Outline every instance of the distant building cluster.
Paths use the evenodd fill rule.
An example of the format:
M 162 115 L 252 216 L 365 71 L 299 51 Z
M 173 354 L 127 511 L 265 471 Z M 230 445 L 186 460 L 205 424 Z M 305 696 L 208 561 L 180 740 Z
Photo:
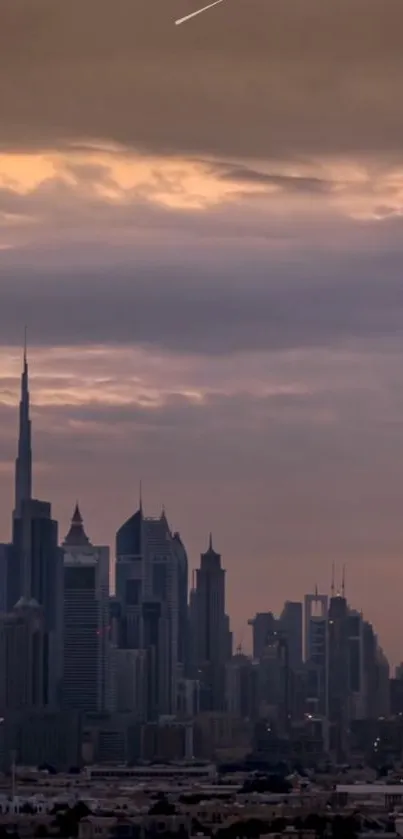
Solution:
M 330 756 L 340 762 L 354 754 L 375 762 L 402 748 L 403 669 L 390 680 L 388 663 L 371 624 L 346 601 L 344 581 L 339 592 L 306 594 L 303 602 L 286 602 L 279 618 L 267 611 L 252 618 L 253 655 L 234 650 L 225 596 L 225 571 L 211 535 L 189 590 L 187 552 L 178 532 L 171 532 L 164 510 L 158 519 L 145 516 L 140 492 L 139 509 L 119 527 L 116 536 L 114 596 L 110 592 L 110 548 L 93 544 L 86 533 L 79 506 L 74 509 L 70 529 L 61 544 L 50 503 L 32 498 L 32 454 L 27 355 L 24 351 L 11 542 L 0 547 L 0 765 L 5 769 L 16 761 L 26 765 L 50 764 L 61 769 L 97 764 L 179 760 L 241 761 L 252 755 L 256 760 L 314 765 Z

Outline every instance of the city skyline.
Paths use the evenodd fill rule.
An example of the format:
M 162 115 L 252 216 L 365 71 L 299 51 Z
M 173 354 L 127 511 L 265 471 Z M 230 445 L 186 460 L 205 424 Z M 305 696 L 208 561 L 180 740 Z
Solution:
M 95 544 L 113 544 L 115 530 L 136 509 L 139 479 L 143 480 L 145 510 L 157 516 L 165 503 L 170 524 L 181 532 L 194 568 L 211 532 L 228 574 L 228 601 L 236 642 L 247 645 L 247 621 L 257 610 L 280 610 L 285 597 L 299 599 L 316 585 L 329 592 L 332 563 L 347 567 L 347 597 L 373 623 L 393 664 L 401 660 L 402 515 L 403 457 L 402 322 L 403 116 L 397 105 L 403 77 L 402 0 L 388 0 L 387 16 L 378 0 L 232 0 L 199 17 L 196 26 L 175 27 L 172 22 L 201 5 L 197 0 L 121 0 L 118 15 L 110 1 L 13 0 L 4 13 L 0 34 L 0 432 L 0 539 L 9 540 L 23 328 L 29 326 L 35 496 L 50 499 L 63 538 L 77 498 Z
M 19 518 L 27 501 L 35 507 L 49 507 L 46 515 L 50 517 L 51 509 L 48 503 L 35 500 L 32 478 L 32 442 L 31 427 L 32 423 L 30 408 L 31 402 L 27 339 L 27 330 L 25 326 L 22 360 L 17 440 L 17 456 L 14 467 L 14 494 L 15 502 L 13 516 Z M 107 565 L 109 569 L 108 584 L 122 602 L 125 596 L 115 590 L 116 577 L 119 567 L 119 555 L 118 542 L 120 533 L 125 534 L 126 525 L 131 528 L 131 521 L 139 516 L 144 522 L 145 527 L 159 528 L 162 523 L 162 531 L 159 537 L 162 547 L 166 534 L 170 533 L 174 540 L 178 537 L 181 544 L 179 533 L 169 526 L 166 517 L 165 504 L 162 504 L 159 516 L 151 517 L 144 514 L 143 483 L 140 479 L 138 502 L 128 519 L 115 533 L 116 543 L 116 552 L 110 559 L 110 548 L 95 548 L 86 536 L 78 500 L 76 500 L 68 531 L 61 545 L 68 551 L 69 544 L 76 545 L 79 553 L 83 545 L 91 551 L 107 551 Z M 311 594 L 306 592 L 299 597 L 301 608 L 303 599 L 311 598 L 315 601 L 324 597 L 339 595 L 347 600 L 346 581 L 346 566 L 343 562 L 340 574 L 333 561 L 331 571 L 331 579 L 329 592 L 325 587 L 320 593 L 316 582 Z M 218 561 L 221 569 L 221 554 L 214 551 L 212 532 L 209 531 L 207 553 L 200 551 L 201 568 L 203 569 L 203 562 L 211 556 Z M 195 593 L 194 584 L 202 572 L 191 562 L 191 583 L 186 570 L 186 603 L 189 592 Z M 248 649 L 250 653 L 250 639 L 243 645 L 245 627 L 241 631 L 241 637 L 236 644 L 236 650 Z M 276 611 L 273 605 L 265 605 L 257 609 L 256 614 Z M 222 589 L 223 605 L 225 600 L 225 570 L 219 572 Z M 284 600 L 284 608 L 293 600 L 287 595 Z M 123 585 L 124 590 L 127 571 L 123 571 Z M 126 544 L 127 535 L 122 535 L 123 540 L 122 544 Z M 246 622 L 251 626 L 254 622 L 250 617 Z M 224 633 L 230 630 L 230 623 Z M 185 549 L 186 567 L 188 562 Z M 301 613 L 301 633 L 302 631 L 302 611 Z M 231 620 L 231 615 L 226 619 Z
M 31 713 L 50 712 L 50 719 L 61 724 L 63 711 L 84 722 L 88 714 L 100 715 L 126 729 L 126 741 L 120 738 L 120 751 L 129 749 L 128 731 L 142 733 L 143 723 L 155 723 L 157 732 L 167 717 L 187 733 L 181 747 L 190 759 L 195 755 L 194 726 L 198 713 L 219 714 L 219 723 L 247 725 L 249 749 L 253 727 L 257 741 L 264 732 L 259 748 L 281 747 L 289 757 L 291 745 L 301 757 L 301 727 L 311 736 L 311 752 L 316 737 L 316 753 L 332 755 L 340 763 L 350 755 L 356 725 L 386 718 L 400 722 L 401 688 L 398 677 L 390 679 L 390 664 L 381 647 L 374 625 L 347 600 L 345 564 L 339 588 L 333 563 L 330 597 L 316 591 L 297 602 L 286 600 L 278 618 L 271 610 L 258 613 L 247 622 L 252 628 L 252 656 L 245 655 L 240 645 L 235 650 L 226 593 L 227 571 L 209 533 L 208 546 L 189 585 L 189 558 L 182 536 L 170 526 L 164 505 L 158 517 L 145 516 L 141 481 L 137 508 L 116 530 L 115 563 L 111 568 L 109 546 L 95 545 L 88 537 L 77 500 L 68 532 L 60 545 L 58 521 L 52 516 L 52 503 L 33 497 L 29 369 L 25 331 L 20 391 L 11 542 L 0 545 L 2 605 L 0 633 L 2 683 L 1 712 L 15 714 L 14 720 L 25 726 Z M 132 741 L 137 758 L 144 752 L 142 736 Z M 96 754 L 89 741 L 78 762 Z M 5 716 L 4 725 L 10 732 L 10 716 Z M 38 742 L 33 749 L 38 763 Z M 299 739 L 293 747 L 293 730 Z

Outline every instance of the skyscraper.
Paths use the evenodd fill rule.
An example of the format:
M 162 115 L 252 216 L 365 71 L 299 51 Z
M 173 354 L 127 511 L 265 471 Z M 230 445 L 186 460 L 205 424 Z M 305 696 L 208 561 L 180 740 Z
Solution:
M 112 710 L 113 702 L 112 681 L 112 655 L 110 639 L 109 596 L 109 547 L 94 547 L 86 535 L 78 506 L 76 504 L 69 531 L 62 546 L 63 552 L 64 599 L 62 703 L 65 708 L 91 712 Z
M 187 561 L 186 552 L 178 534 L 172 535 L 164 512 L 157 518 L 145 517 L 140 499 L 139 510 L 119 528 L 116 538 L 116 595 L 121 607 L 122 623 L 121 644 L 127 649 L 144 649 L 146 654 L 148 718 L 152 719 L 162 714 L 175 714 L 177 709 L 178 679 L 185 666 L 186 646 L 180 636 L 187 626 Z
M 343 593 L 332 596 L 329 603 L 328 622 L 328 706 L 330 730 L 330 745 L 338 760 L 344 760 L 347 752 L 348 732 L 350 708 L 349 649 L 349 610 L 346 598 Z
M 173 539 L 164 510 L 159 518 L 145 518 L 143 524 L 143 566 L 144 570 L 143 609 L 144 621 L 150 613 L 155 614 L 158 603 L 159 608 L 158 643 L 155 651 L 157 655 L 158 689 L 158 704 L 159 714 L 175 714 L 177 709 L 179 668 L 179 608 L 180 596 L 179 573 L 183 558 L 177 542 Z M 142 641 L 145 646 L 149 643 L 144 637 L 150 634 L 145 630 L 149 623 L 148 616 L 144 626 L 145 634 Z
M 221 556 L 214 550 L 210 533 L 208 550 L 201 557 L 200 567 L 196 572 L 196 587 L 192 600 L 192 609 L 194 613 L 192 622 L 196 636 L 194 642 L 194 652 L 202 688 L 201 705 L 204 710 L 225 710 L 225 682 L 226 664 L 231 654 L 230 649 L 228 621 L 225 609 L 225 572 L 221 564 Z
M 116 536 L 116 562 L 115 566 L 116 592 L 116 598 L 120 605 L 121 616 L 120 639 L 120 646 L 129 649 L 138 649 L 141 645 L 141 629 L 142 611 L 141 606 L 143 595 L 144 564 L 142 551 L 143 539 L 143 511 L 141 501 L 139 508 L 118 530 Z
M 350 609 L 347 619 L 347 636 L 348 650 L 350 703 L 349 704 L 349 720 L 365 718 L 366 706 L 366 690 L 364 670 L 364 622 L 361 613 Z
M 10 561 L 12 545 L 5 543 L 0 543 L 0 612 L 6 612 L 8 609 L 8 569 Z
M 15 462 L 15 483 L 14 494 L 15 498 L 13 515 L 13 519 L 21 517 L 23 502 L 31 500 L 32 496 L 32 454 L 29 385 L 26 337 L 25 333 L 23 356 L 23 368 L 21 378 L 17 456 Z M 23 593 L 21 559 L 14 547 L 10 546 L 7 559 L 7 588 L 6 603 L 9 611 L 13 608 Z M 14 542 L 14 524 L 12 537 Z
M 18 452 L 15 465 L 15 506 L 13 518 L 13 535 L 7 570 L 7 604 L 9 612 L 22 597 L 27 601 L 35 600 L 43 610 L 45 641 L 45 703 L 53 706 L 58 704 L 61 673 L 62 587 L 62 558 L 58 545 L 58 523 L 51 518 L 51 505 L 47 502 L 32 499 L 32 469 L 31 424 L 29 413 L 29 392 L 27 350 L 25 340 L 24 348 L 19 417 Z
M 303 621 L 303 610 L 301 602 L 296 602 L 286 601 L 279 620 L 279 629 L 287 640 L 288 644 L 289 665 L 291 670 L 295 671 L 301 668 L 303 659 L 303 631 L 302 627 Z
M 277 629 L 277 620 L 271 612 L 264 612 L 262 613 L 257 613 L 254 618 L 249 619 L 248 624 L 252 627 L 253 649 L 253 658 L 258 661 L 262 656 L 267 645 Z
M 18 451 L 15 466 L 15 507 L 14 512 L 17 517 L 21 515 L 22 506 L 22 502 L 26 500 L 30 500 L 32 496 L 32 459 L 31 436 L 31 422 L 29 414 L 29 407 L 30 403 L 29 396 L 28 367 L 27 357 L 26 334 L 25 335 L 23 361 L 23 368 L 21 380 L 21 392 L 19 410 L 19 424 Z
M 305 599 L 305 658 L 307 666 L 308 684 L 308 698 L 311 711 L 319 714 L 323 717 L 327 716 L 327 705 L 328 695 L 327 691 L 328 673 L 328 595 L 320 594 L 316 591 L 312 594 L 306 594 Z
M 46 665 L 47 681 L 46 704 L 54 706 L 58 704 L 60 697 L 62 633 L 63 593 L 62 555 L 58 545 L 58 526 L 56 521 L 52 519 L 50 503 L 33 499 L 22 499 L 19 516 L 14 518 L 13 527 L 13 545 L 11 558 L 13 570 L 18 572 L 13 579 L 19 583 L 18 594 L 28 600 L 34 599 L 42 607 L 43 611 L 47 650 Z
M 189 627 L 188 592 L 188 559 L 185 547 L 178 532 L 173 533 L 173 548 L 178 558 L 178 662 L 183 675 L 187 677 L 189 670 L 190 650 Z
M 38 710 L 44 707 L 46 690 L 44 667 L 45 663 L 45 639 L 43 611 L 36 601 L 21 598 L 12 611 L 0 616 L 0 713 Z

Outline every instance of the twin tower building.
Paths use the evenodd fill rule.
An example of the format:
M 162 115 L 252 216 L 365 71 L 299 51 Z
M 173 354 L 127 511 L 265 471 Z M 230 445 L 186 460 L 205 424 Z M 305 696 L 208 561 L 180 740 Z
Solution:
M 115 595 L 110 595 L 110 553 L 108 547 L 93 545 L 86 534 L 78 505 L 74 511 L 69 532 L 60 547 L 57 522 L 52 519 L 51 504 L 32 498 L 32 452 L 27 353 L 25 347 L 21 385 L 18 449 L 15 470 L 15 501 L 11 543 L 0 545 L 0 713 L 30 711 L 48 708 L 90 712 L 130 712 L 145 721 L 179 713 L 191 716 L 200 709 L 223 710 L 225 699 L 225 665 L 232 653 L 232 640 L 225 608 L 225 572 L 211 542 L 196 574 L 196 583 L 188 603 L 188 558 L 179 534 L 171 532 L 164 511 L 158 519 L 144 516 L 141 500 L 138 511 L 121 526 L 116 535 Z

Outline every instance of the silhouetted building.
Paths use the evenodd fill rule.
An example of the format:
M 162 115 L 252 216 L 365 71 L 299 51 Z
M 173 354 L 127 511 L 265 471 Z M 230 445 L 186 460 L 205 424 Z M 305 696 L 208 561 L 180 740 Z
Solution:
M 290 671 L 288 657 L 288 648 L 287 639 L 277 632 L 271 638 L 265 648 L 259 661 L 258 680 L 258 704 L 259 716 L 266 719 L 275 726 L 277 731 L 286 736 L 290 720 L 290 698 L 289 694 L 290 688 Z
M 372 625 L 368 621 L 363 621 L 363 666 L 365 685 L 365 717 L 368 719 L 375 719 L 377 715 L 377 684 L 378 680 L 377 665 L 377 639 Z
M 46 638 L 44 628 L 43 611 L 36 601 L 21 598 L 13 610 L 0 616 L 0 710 L 2 714 L 18 711 L 30 711 L 43 708 L 46 694 L 45 665 Z
M 21 515 L 13 520 L 13 562 L 18 563 L 22 588 L 21 595 L 28 600 L 35 599 L 43 610 L 47 652 L 46 659 L 46 705 L 55 706 L 59 704 L 60 694 L 62 659 L 63 597 L 63 562 L 62 553 L 58 546 L 58 523 L 51 518 L 51 504 L 33 499 L 21 501 Z
M 147 697 L 147 651 L 140 649 L 122 649 L 113 650 L 116 699 L 116 712 L 121 713 L 131 713 L 140 721 L 145 721 L 147 717 L 148 702 Z
M 27 353 L 25 341 L 24 345 L 23 364 L 19 409 L 19 419 L 17 453 L 15 464 L 14 493 L 15 501 L 14 505 L 13 518 L 21 518 L 23 502 L 31 501 L 32 495 L 32 458 L 30 408 Z M 9 612 L 23 594 L 22 561 L 18 546 L 14 544 L 15 540 L 15 529 L 13 524 L 13 531 L 12 535 L 13 545 L 8 553 L 6 587 L 7 592 L 6 601 L 6 607 Z
M 175 532 L 173 535 L 173 548 L 178 558 L 178 662 L 183 676 L 189 675 L 190 655 L 190 636 L 189 625 L 188 602 L 188 590 L 189 586 L 188 573 L 188 559 L 187 554 L 179 533 Z
M 160 714 L 175 714 L 177 707 L 178 680 L 187 668 L 188 651 L 186 641 L 188 637 L 187 588 L 188 569 L 186 551 L 178 534 L 172 535 L 164 512 L 157 518 L 144 517 L 141 502 L 139 510 L 121 526 L 116 535 L 116 594 L 121 610 L 121 646 L 127 649 L 141 649 L 147 651 L 148 719 L 154 719 Z
M 62 572 L 62 555 L 58 545 L 58 523 L 51 518 L 51 503 L 32 499 L 32 469 L 31 424 L 29 416 L 29 397 L 27 356 L 25 345 L 21 390 L 19 422 L 18 451 L 15 468 L 15 507 L 13 517 L 13 538 L 8 557 L 7 578 L 7 605 L 9 611 L 22 597 L 26 603 L 33 600 L 42 608 L 45 634 L 45 704 L 56 707 L 60 699 L 62 636 L 63 581 Z
M 305 599 L 305 657 L 307 676 L 307 703 L 312 713 L 327 717 L 328 659 L 328 596 L 319 594 L 316 590 L 314 594 L 306 594 Z
M 288 647 L 289 665 L 291 670 L 295 671 L 301 668 L 303 660 L 303 607 L 301 602 L 286 601 L 279 620 L 279 628 L 282 634 L 287 640 Z
M 192 606 L 194 610 L 193 623 L 195 634 L 194 646 L 196 662 L 201 688 L 201 706 L 203 710 L 225 710 L 225 665 L 229 659 L 230 647 L 228 624 L 225 608 L 225 571 L 221 565 L 221 556 L 213 549 L 211 534 L 207 552 L 202 554 L 200 567 L 196 572 L 196 587 L 193 598 Z
M 85 533 L 82 518 L 77 504 L 72 518 L 70 530 L 63 543 L 64 604 L 62 701 L 64 708 L 85 711 L 103 711 L 112 710 L 113 705 L 112 684 L 112 662 L 110 632 L 109 593 L 109 548 L 93 546 Z
M 366 715 L 366 690 L 364 666 L 364 639 L 363 620 L 362 615 L 358 612 L 353 610 L 349 610 L 347 621 L 348 649 L 348 665 L 349 671 L 348 675 L 349 697 L 349 721 L 356 719 L 363 719 Z
M 265 648 L 271 638 L 274 634 L 277 628 L 277 621 L 272 612 L 267 612 L 263 613 L 257 613 L 254 618 L 250 619 L 247 623 L 252 626 L 253 642 L 253 658 L 257 660 L 261 658 Z
M 143 514 L 141 503 L 138 511 L 129 518 L 118 530 L 116 536 L 116 562 L 115 566 L 116 592 L 116 597 L 121 609 L 121 630 L 120 645 L 129 649 L 141 648 L 141 634 L 142 605 L 144 582 L 144 566 L 142 550 L 143 538 Z
M 346 598 L 339 594 L 330 598 L 328 618 L 329 660 L 328 689 L 328 708 L 331 742 L 331 748 L 339 761 L 345 760 L 348 747 L 348 734 L 350 714 L 349 702 L 350 696 L 349 671 L 349 645 L 348 622 L 349 612 Z
M 0 543 L 0 612 L 5 612 L 9 609 L 7 589 L 8 591 L 8 569 L 12 553 L 12 545 L 5 543 Z
M 244 719 L 255 719 L 257 711 L 257 668 L 254 662 L 248 656 L 238 653 L 227 662 L 226 669 L 226 709 L 228 713 L 238 716 Z
M 157 655 L 158 661 L 158 714 L 175 714 L 177 709 L 178 680 L 181 674 L 182 664 L 179 660 L 179 631 L 181 611 L 180 606 L 180 593 L 183 589 L 180 584 L 183 567 L 183 550 L 172 536 L 164 510 L 159 519 L 144 517 L 143 528 L 144 594 L 143 606 L 147 604 L 160 604 L 158 631 L 159 635 Z M 141 646 L 148 649 L 144 637 Z M 147 614 L 143 610 L 143 620 Z
M 0 757 L 0 765 L 3 771 L 9 771 L 12 755 L 18 765 L 35 767 L 45 765 L 52 767 L 57 771 L 67 771 L 72 767 L 81 766 L 81 718 L 80 714 L 58 710 L 41 709 L 25 711 L 15 712 L 6 715 L 1 730 L 4 735 Z
M 19 423 L 18 450 L 15 465 L 15 502 L 14 513 L 16 517 L 20 517 L 22 513 L 22 502 L 32 499 L 32 458 L 31 435 L 31 423 L 29 413 L 29 388 L 27 355 L 26 340 L 24 344 L 23 369 L 21 380 L 21 392 L 19 410 Z

